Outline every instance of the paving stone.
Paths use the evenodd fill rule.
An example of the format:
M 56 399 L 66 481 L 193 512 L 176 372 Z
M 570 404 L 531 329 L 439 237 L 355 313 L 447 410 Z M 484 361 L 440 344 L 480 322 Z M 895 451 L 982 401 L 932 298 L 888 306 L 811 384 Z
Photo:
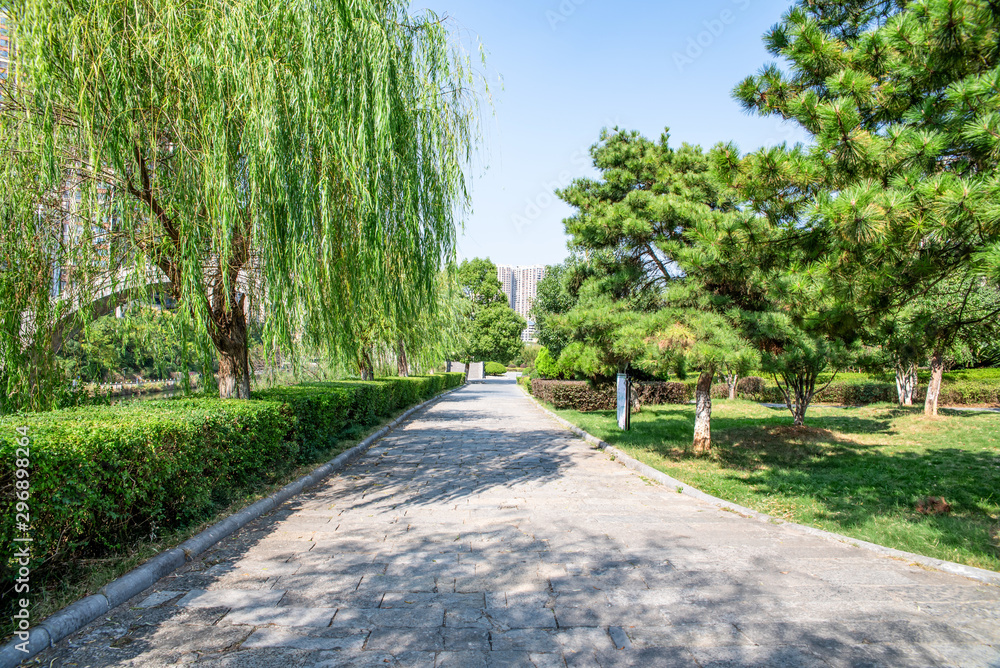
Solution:
M 185 594 L 187 592 L 179 591 L 162 590 L 152 593 L 136 606 L 143 609 L 155 607 L 160 605 Z
M 234 608 L 261 607 L 276 606 L 284 595 L 285 591 L 269 591 L 265 592 L 251 591 L 225 590 L 210 591 L 200 590 L 192 590 L 177 602 L 178 607 L 211 608 L 223 607 Z
M 393 653 L 401 651 L 429 651 L 436 652 L 446 649 L 442 629 L 438 628 L 394 628 L 375 628 L 369 636 L 365 646 L 365 650 L 381 650 Z
M 543 629 L 513 629 L 505 631 L 490 631 L 490 643 L 493 650 L 498 651 L 520 650 L 531 652 L 552 652 L 561 650 L 561 645 L 553 633 Z
M 261 628 L 254 631 L 241 645 L 241 649 L 272 648 L 282 648 L 312 650 L 360 651 L 368 638 L 368 633 L 325 634 L 305 634 L 285 629 L 275 628 Z
M 230 624 L 244 624 L 256 626 L 272 625 L 286 627 L 328 627 L 337 612 L 337 608 L 303 608 L 285 607 L 263 608 L 257 607 L 240 609 L 232 611 L 223 618 L 222 622 Z

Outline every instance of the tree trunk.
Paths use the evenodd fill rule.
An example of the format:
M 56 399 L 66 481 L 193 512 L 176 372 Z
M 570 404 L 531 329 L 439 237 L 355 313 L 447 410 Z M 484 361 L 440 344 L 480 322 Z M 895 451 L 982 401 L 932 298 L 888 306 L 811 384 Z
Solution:
M 403 340 L 400 338 L 397 345 L 397 363 L 398 375 L 401 377 L 408 377 L 410 372 L 409 365 Z
M 714 373 L 702 372 L 699 377 L 696 388 L 696 412 L 693 447 L 695 454 L 708 453 L 711 449 L 711 413 L 712 407 L 711 390 Z
M 369 350 L 365 349 L 362 349 L 359 354 L 359 369 L 362 380 L 367 381 L 374 380 L 375 375 L 374 370 L 374 364 Z
M 938 416 L 938 401 L 943 378 L 944 366 L 944 356 L 942 351 L 935 350 L 930 359 L 931 377 L 927 392 L 925 404 L 925 415 L 930 416 Z
M 808 406 L 809 405 L 800 398 L 795 405 L 793 411 L 793 422 L 794 426 L 804 426 L 804 419 Z
M 917 383 L 917 366 L 912 362 L 896 365 L 896 380 L 899 404 L 902 406 L 913 406 L 913 401 Z
M 732 374 L 727 374 L 726 379 L 728 387 L 729 393 L 729 399 L 734 401 L 737 397 L 738 382 L 740 378 L 738 374 L 734 373 L 730 373 Z
M 250 381 L 247 325 L 244 304 L 245 299 L 242 295 L 229 309 L 222 308 L 213 312 L 212 333 L 211 337 L 219 357 L 219 393 L 221 399 L 250 399 Z

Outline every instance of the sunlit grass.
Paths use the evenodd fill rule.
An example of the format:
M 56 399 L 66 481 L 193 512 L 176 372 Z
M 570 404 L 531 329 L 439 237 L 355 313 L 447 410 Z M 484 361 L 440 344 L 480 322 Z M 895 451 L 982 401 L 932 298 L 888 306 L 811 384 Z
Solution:
M 694 407 L 688 405 L 647 407 L 633 417 L 631 432 L 619 432 L 613 412 L 582 413 L 562 409 L 556 413 L 649 465 L 710 494 L 783 519 L 817 527 L 886 546 L 1000 572 L 1000 415 L 945 411 L 937 418 L 925 418 L 920 408 L 902 409 L 892 404 L 854 408 L 813 407 L 809 411 L 806 428 L 795 428 L 787 409 L 771 409 L 746 401 L 716 401 L 713 413 L 713 452 L 708 457 L 695 457 L 688 451 L 693 434 Z M 914 509 L 918 501 L 928 496 L 943 496 L 954 510 L 948 515 L 924 516 Z

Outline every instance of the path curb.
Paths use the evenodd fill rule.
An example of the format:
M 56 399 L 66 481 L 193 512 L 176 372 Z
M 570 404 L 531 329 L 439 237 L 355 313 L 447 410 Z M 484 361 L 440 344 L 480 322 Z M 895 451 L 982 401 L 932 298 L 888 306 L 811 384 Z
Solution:
M 278 507 L 301 492 L 318 484 L 334 473 L 349 466 L 359 459 L 379 440 L 415 413 L 459 390 L 461 386 L 443 392 L 409 409 L 360 443 L 266 498 L 259 501 L 215 524 L 176 547 L 164 551 L 128 573 L 101 588 L 98 593 L 86 597 L 53 614 L 29 630 L 27 653 L 16 648 L 24 642 L 16 638 L 0 648 L 0 668 L 14 668 L 22 662 L 30 659 L 146 589 L 210 547 L 264 514 Z
M 592 435 L 556 414 L 543 405 L 522 386 L 518 385 L 529 400 L 579 437 L 611 454 L 622 465 L 674 491 L 731 511 L 752 519 L 782 526 L 796 532 L 852 545 L 886 557 L 903 560 L 926 567 L 961 576 L 1000 587 L 1000 573 L 903 551 L 835 533 L 779 519 L 705 493 L 639 461 L 610 444 Z

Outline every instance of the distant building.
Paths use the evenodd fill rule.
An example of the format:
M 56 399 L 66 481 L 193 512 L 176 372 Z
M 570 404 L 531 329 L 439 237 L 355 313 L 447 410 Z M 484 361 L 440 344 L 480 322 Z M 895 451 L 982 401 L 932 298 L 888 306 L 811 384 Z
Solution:
M 0 5 L 0 85 L 13 83 L 13 48 L 11 30 L 12 26 L 6 12 L 4 7 Z
M 536 298 L 538 282 L 545 276 L 545 266 L 541 265 L 525 266 L 498 265 L 498 279 L 512 309 L 527 320 L 527 327 L 522 333 L 522 340 L 526 342 L 535 341 L 535 324 L 530 316 L 530 312 Z

